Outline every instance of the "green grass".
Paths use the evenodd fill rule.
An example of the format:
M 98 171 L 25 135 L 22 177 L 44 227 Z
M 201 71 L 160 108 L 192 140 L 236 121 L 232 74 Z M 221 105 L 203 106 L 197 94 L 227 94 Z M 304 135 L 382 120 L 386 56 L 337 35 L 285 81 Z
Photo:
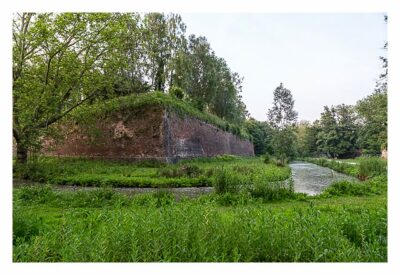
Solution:
M 360 180 L 364 180 L 375 177 L 375 176 L 386 173 L 387 169 L 387 161 L 381 158 L 377 157 L 359 157 L 361 158 L 350 159 L 338 160 L 323 158 L 305 158 L 305 162 L 306 161 L 322 166 L 327 167 L 339 172 L 359 178 Z
M 18 262 L 387 262 L 387 177 L 385 171 L 362 182 L 336 182 L 316 197 L 293 193 L 289 167 L 279 167 L 274 164 L 265 164 L 261 158 L 243 158 L 231 156 L 187 160 L 171 165 L 156 163 L 119 163 L 78 159 L 43 158 L 33 167 L 15 167 L 15 175 L 34 177 L 45 183 L 59 183 L 64 179 L 64 184 L 104 186 L 90 191 L 56 191 L 51 184 L 14 188 L 13 202 L 13 261 Z M 153 184 L 163 187 L 162 182 L 197 181 L 204 179 L 215 188 L 215 192 L 192 199 L 183 196 L 178 200 L 169 192 L 161 188 L 158 192 L 129 196 L 115 191 L 110 187 L 128 184 L 132 180 L 137 180 L 143 185 L 147 179 L 154 180 Z
M 265 184 L 272 182 L 285 180 L 290 177 L 290 169 L 287 167 L 278 167 L 272 164 L 266 165 L 258 158 L 243 158 L 231 156 L 220 156 L 212 158 L 206 158 L 195 160 L 187 160 L 177 164 L 151 163 L 132 163 L 116 162 L 101 160 L 92 160 L 77 158 L 66 158 L 44 157 L 40 158 L 38 162 L 26 165 L 18 165 L 14 166 L 14 177 L 31 180 L 35 182 L 65 185 L 88 186 L 133 187 L 188 187 L 211 186 L 216 182 L 217 172 L 222 170 L 234 177 L 239 178 L 244 185 L 250 185 L 261 181 Z
M 264 203 L 259 199 L 237 195 L 235 205 L 225 204 L 222 198 L 227 195 L 210 194 L 193 200 L 184 199 L 178 203 L 167 191 L 130 197 L 105 189 L 93 191 L 67 192 L 55 192 L 50 187 L 34 188 L 19 188 L 14 193 L 14 212 L 13 259 L 17 262 L 52 262 L 56 261 L 77 262 L 254 262 L 387 262 L 387 223 L 386 200 L 384 196 L 325 198 L 312 198 L 308 197 L 301 201 L 297 200 L 269 203 Z

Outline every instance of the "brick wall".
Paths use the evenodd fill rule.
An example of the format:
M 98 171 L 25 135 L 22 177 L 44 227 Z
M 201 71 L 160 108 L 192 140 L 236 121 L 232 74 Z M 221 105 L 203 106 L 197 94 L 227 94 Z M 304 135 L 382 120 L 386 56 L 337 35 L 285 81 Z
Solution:
M 80 156 L 110 159 L 141 159 L 150 158 L 157 159 L 165 157 L 164 136 L 162 124 L 163 122 L 163 109 L 160 107 L 149 107 L 144 110 L 128 111 L 121 111 L 102 120 L 97 122 L 95 127 L 83 127 L 79 125 L 68 125 L 64 131 L 65 137 L 59 144 L 55 144 L 51 141 L 45 145 L 45 150 L 47 155 L 68 156 Z
M 168 113 L 169 120 L 170 136 L 170 143 L 171 149 L 169 150 L 171 156 L 176 156 L 180 158 L 184 158 L 198 156 L 211 156 L 229 154 L 247 156 L 254 156 L 254 151 L 253 144 L 249 141 L 238 137 L 228 132 L 222 130 L 214 126 L 194 118 L 188 117 L 181 117 L 173 113 Z
M 51 140 L 47 140 L 44 147 L 46 155 L 69 156 L 79 156 L 110 159 L 157 159 L 173 162 L 178 159 L 199 156 L 210 156 L 228 154 L 253 156 L 254 152 L 252 143 L 202 121 L 186 116 L 182 117 L 167 111 L 161 107 L 153 106 L 141 110 L 129 111 L 120 111 L 96 123 L 94 127 L 86 127 L 78 125 L 69 125 L 64 127 L 65 138 L 58 145 Z

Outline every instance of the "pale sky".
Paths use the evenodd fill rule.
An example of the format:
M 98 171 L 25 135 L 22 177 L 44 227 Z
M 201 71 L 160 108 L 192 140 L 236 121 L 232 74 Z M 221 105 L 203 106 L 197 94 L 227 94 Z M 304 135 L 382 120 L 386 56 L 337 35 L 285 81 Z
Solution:
M 231 69 L 244 77 L 243 90 L 243 99 L 251 116 L 258 120 L 266 120 L 266 112 L 272 105 L 274 89 L 282 82 L 286 88 L 291 89 L 295 102 L 295 108 L 299 114 L 299 119 L 312 121 L 320 117 L 324 105 L 354 104 L 360 99 L 373 92 L 376 79 L 382 71 L 379 56 L 387 54 L 382 48 L 387 38 L 387 26 L 384 22 L 384 13 L 344 13 L 340 14 L 328 13 L 303 14 L 299 13 L 273 14 L 259 13 L 181 13 L 183 20 L 187 26 L 187 35 L 192 34 L 206 36 L 217 56 L 224 58 Z

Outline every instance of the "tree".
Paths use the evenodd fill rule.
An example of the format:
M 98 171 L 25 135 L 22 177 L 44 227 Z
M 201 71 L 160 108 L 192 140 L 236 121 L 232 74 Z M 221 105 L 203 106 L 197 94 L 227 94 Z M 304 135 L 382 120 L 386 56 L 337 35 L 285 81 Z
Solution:
M 387 88 L 388 66 L 388 60 L 386 56 L 381 56 L 382 65 L 383 71 L 380 75 L 376 83 L 375 93 L 357 102 L 356 109 L 361 119 L 362 126 L 360 131 L 359 142 L 364 153 L 375 154 L 379 154 L 382 149 L 387 149 Z M 383 48 L 386 52 L 388 45 L 386 41 Z M 386 24 L 389 17 L 385 16 L 384 19 Z
M 173 85 L 182 88 L 185 92 L 185 97 L 188 102 L 199 110 L 209 112 L 231 122 L 242 123 L 245 119 L 247 114 L 246 107 L 243 102 L 241 96 L 243 79 L 238 74 L 231 71 L 224 59 L 217 57 L 212 50 L 210 45 L 205 37 L 197 37 L 192 34 L 189 38 L 187 47 L 180 50 L 175 61 L 175 70 L 172 79 Z
M 118 59 L 114 57 L 114 49 L 118 46 L 117 38 L 121 28 L 118 14 L 89 13 L 74 14 L 70 13 L 55 14 L 51 13 L 36 14 L 30 13 L 17 14 L 13 20 L 13 135 L 17 144 L 17 162 L 22 163 L 27 162 L 28 149 L 40 146 L 40 137 L 49 132 L 50 126 L 63 118 L 76 108 L 110 88 L 113 82 L 112 76 L 103 72 L 111 71 L 118 66 Z
M 317 135 L 319 131 L 319 129 L 318 125 L 319 121 L 318 120 L 311 124 L 310 122 L 306 121 L 302 121 L 296 126 L 297 144 L 297 151 L 300 157 L 314 156 L 318 154 L 317 146 L 316 141 L 317 143 Z
M 273 155 L 273 151 L 271 143 L 272 138 L 273 134 L 273 130 L 270 125 L 266 122 L 260 121 L 255 120 L 254 118 L 250 118 L 245 123 L 247 131 L 248 131 L 252 138 L 252 141 L 254 145 L 254 150 L 256 155 L 262 155 L 268 153 Z
M 282 83 L 275 89 L 274 94 L 273 107 L 268 110 L 267 114 L 269 122 L 272 127 L 275 131 L 272 140 L 273 149 L 276 156 L 283 160 L 287 157 L 291 158 L 295 156 L 296 152 L 295 146 L 296 140 L 296 136 L 293 128 L 295 125 L 297 118 L 297 113 L 294 109 L 294 101 L 290 90 L 284 88 Z
M 142 47 L 145 60 L 143 65 L 146 71 L 146 74 L 150 81 L 152 90 L 165 91 L 168 85 L 170 88 L 173 84 L 172 77 L 175 71 L 174 64 L 174 59 L 177 58 L 177 54 L 186 43 L 185 33 L 186 27 L 182 20 L 180 15 L 174 14 L 165 15 L 161 13 L 149 13 L 144 16 L 142 24 Z
M 358 148 L 357 140 L 358 128 L 356 114 L 353 106 L 341 104 L 330 108 L 324 105 L 324 110 L 319 121 L 320 126 L 320 130 L 317 135 L 317 144 L 319 151 L 331 157 L 337 158 L 350 157 L 355 155 Z
M 281 129 L 289 127 L 295 125 L 298 115 L 296 111 L 294 111 L 294 101 L 292 96 L 291 91 L 283 87 L 283 82 L 275 89 L 274 94 L 273 107 L 267 112 L 268 119 L 272 126 L 277 129 Z
M 361 127 L 359 139 L 360 146 L 363 150 L 364 153 L 371 154 L 379 154 L 381 150 L 387 148 L 387 92 L 383 91 L 381 92 L 376 92 L 357 102 L 356 109 L 361 119 Z

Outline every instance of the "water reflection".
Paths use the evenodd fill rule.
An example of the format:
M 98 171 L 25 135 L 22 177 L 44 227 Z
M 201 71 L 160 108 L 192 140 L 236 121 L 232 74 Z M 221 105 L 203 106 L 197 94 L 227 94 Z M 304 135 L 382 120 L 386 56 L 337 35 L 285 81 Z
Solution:
M 343 174 L 339 173 L 328 168 L 319 166 L 311 163 L 303 162 L 294 162 L 289 164 L 292 170 L 292 174 L 294 182 L 294 188 L 295 192 L 306 193 L 310 195 L 315 195 L 320 193 L 328 186 L 332 183 L 336 181 L 343 180 L 349 180 L 353 181 L 358 180 L 353 177 Z

